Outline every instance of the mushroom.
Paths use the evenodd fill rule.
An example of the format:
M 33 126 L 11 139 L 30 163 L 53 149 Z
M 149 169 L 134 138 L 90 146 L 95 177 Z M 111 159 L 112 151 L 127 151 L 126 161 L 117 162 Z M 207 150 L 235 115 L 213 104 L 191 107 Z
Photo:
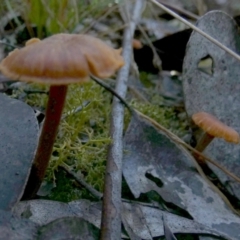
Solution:
M 134 39 L 132 41 L 132 47 L 135 49 L 139 49 L 143 48 L 143 45 L 140 40 Z
M 107 78 L 114 74 L 118 69 L 125 64 L 121 55 L 121 49 L 113 49 L 100 40 L 92 36 L 76 34 L 57 34 L 42 40 L 34 38 L 29 40 L 24 48 L 20 49 L 16 49 L 9 54 L 0 64 L 0 70 L 3 74 L 12 79 L 21 81 L 48 84 L 50 85 L 49 96 L 46 111 L 45 119 L 39 140 L 38 146 L 28 181 L 23 198 L 27 199 L 34 196 L 37 192 L 42 182 L 51 156 L 54 142 L 60 121 L 67 91 L 67 85 L 71 83 L 81 83 L 85 82 L 89 79 L 89 75 L 93 75 L 100 78 Z
M 238 133 L 232 128 L 226 125 L 217 119 L 217 118 L 210 114 L 205 112 L 199 112 L 192 115 L 192 119 L 194 123 L 204 131 L 204 133 L 197 144 L 196 149 L 197 150 L 201 152 L 206 148 L 215 137 L 222 138 L 226 141 L 232 143 L 238 144 L 240 142 L 240 138 Z M 205 163 L 202 159 L 198 158 L 197 157 L 197 161 L 201 164 Z M 196 154 L 193 155 L 196 157 Z

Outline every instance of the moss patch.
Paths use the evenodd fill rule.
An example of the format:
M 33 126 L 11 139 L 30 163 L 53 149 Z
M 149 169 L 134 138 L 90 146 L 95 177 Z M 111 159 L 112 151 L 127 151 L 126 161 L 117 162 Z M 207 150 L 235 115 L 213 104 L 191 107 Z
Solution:
M 95 83 L 91 81 L 83 85 L 70 85 L 64 110 L 63 118 L 60 125 L 58 135 L 54 146 L 53 153 L 47 173 L 46 178 L 47 181 L 52 181 L 56 179 L 56 187 L 49 196 L 51 199 L 63 201 L 70 201 L 87 195 L 86 192 L 76 190 L 76 185 L 74 180 L 68 180 L 68 176 L 58 173 L 58 167 L 63 163 L 67 164 L 72 170 L 84 176 L 85 180 L 97 190 L 102 192 L 103 188 L 107 148 L 111 141 L 109 137 L 109 132 L 111 104 L 111 94 Z M 161 107 L 162 98 L 154 94 L 152 98 L 152 103 L 143 103 L 133 99 L 130 104 L 137 109 L 160 123 L 180 136 L 184 135 L 187 124 L 184 122 L 180 121 L 174 108 L 166 107 Z M 24 100 L 30 105 L 44 110 L 48 99 L 47 94 L 37 93 L 26 95 Z M 34 91 L 48 91 L 48 87 L 34 84 L 24 86 L 24 89 L 30 89 Z M 14 90 L 13 96 L 18 97 L 23 95 L 23 89 Z M 131 119 L 128 112 L 126 110 L 126 123 Z

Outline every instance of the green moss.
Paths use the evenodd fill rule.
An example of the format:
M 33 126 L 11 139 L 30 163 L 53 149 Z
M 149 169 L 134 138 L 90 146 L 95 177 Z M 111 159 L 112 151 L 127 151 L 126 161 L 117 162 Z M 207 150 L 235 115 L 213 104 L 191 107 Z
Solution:
M 140 81 L 144 86 L 147 91 L 148 98 L 149 102 L 138 101 L 137 99 L 133 99 L 131 102 L 132 107 L 136 108 L 138 110 L 159 123 L 180 137 L 183 137 L 187 132 L 188 126 L 187 117 L 180 117 L 179 113 L 184 114 L 182 110 L 172 107 L 165 106 L 163 99 L 163 97 L 159 95 L 157 89 L 159 88 L 157 79 L 156 75 L 151 74 L 144 72 L 140 72 Z
M 49 197 L 54 200 L 69 201 L 84 196 L 82 191 L 78 192 L 73 184 L 73 180 L 66 181 L 67 176 L 59 174 L 55 175 L 58 171 L 58 168 L 63 162 L 76 172 L 81 172 L 87 182 L 99 191 L 103 190 L 105 168 L 107 148 L 111 140 L 109 137 L 109 125 L 111 106 L 111 94 L 95 83 L 91 81 L 83 85 L 70 85 L 64 110 L 64 116 L 61 122 L 58 135 L 54 147 L 53 153 L 45 180 L 50 181 L 56 179 L 57 188 L 52 193 Z M 174 108 L 164 107 L 161 106 L 162 98 L 154 94 L 151 100 L 153 103 L 144 103 L 133 99 L 130 104 L 137 109 L 155 120 L 179 135 L 183 135 L 186 127 L 186 123 L 179 120 Z M 32 106 L 44 109 L 48 98 L 47 94 L 30 94 L 26 96 L 25 101 Z M 32 84 L 27 86 L 32 90 L 48 91 L 48 86 Z M 22 95 L 23 90 L 16 90 L 13 96 L 17 96 Z M 126 115 L 129 122 L 130 117 L 127 110 Z M 79 107 L 81 111 L 76 111 Z M 67 195 L 65 191 L 69 191 Z M 84 194 L 86 197 L 86 190 Z
M 79 107 L 83 109 L 76 113 L 69 114 L 61 123 L 57 140 L 54 146 L 54 150 L 55 156 L 51 159 L 50 169 L 55 170 L 63 162 L 73 167 L 76 171 L 80 170 L 84 174 L 86 181 L 98 190 L 102 190 L 103 185 L 104 169 L 106 158 L 106 146 L 110 143 L 110 139 L 108 135 L 109 116 L 110 108 L 109 100 L 110 94 L 106 93 L 103 89 L 94 83 L 90 83 L 83 86 L 74 85 L 70 87 L 65 109 L 65 115 Z
M 88 183 L 98 190 L 102 192 L 107 147 L 111 141 L 108 133 L 110 107 L 110 101 L 111 95 L 98 85 L 93 82 L 82 85 L 70 85 L 67 96 L 64 112 L 64 117 L 61 122 L 58 135 L 54 145 L 53 154 L 47 174 L 48 181 L 54 177 L 54 171 L 57 170 L 59 165 L 65 163 L 76 171 L 81 171 Z M 32 106 L 44 109 L 47 102 L 47 94 L 30 94 L 26 96 L 25 101 Z M 30 87 L 33 90 L 47 90 L 47 86 L 35 85 L 31 84 Z M 23 90 L 14 93 L 14 96 L 22 95 Z M 80 108 L 80 111 L 75 111 Z
M 55 172 L 56 182 L 56 187 L 52 189 L 51 193 L 46 197 L 42 197 L 45 199 L 50 199 L 52 200 L 64 202 L 68 202 L 76 200 L 85 198 L 93 200 L 96 200 L 87 190 L 76 183 L 77 182 L 60 169 L 61 170 L 59 170 Z
M 80 188 L 74 187 L 74 180 L 70 179 L 64 172 L 60 171 L 58 172 L 56 172 L 56 186 L 46 198 L 47 199 L 49 199 L 64 202 L 68 202 L 82 198 L 82 193 Z
M 153 119 L 180 137 L 183 137 L 186 133 L 187 127 L 188 129 L 188 124 L 186 120 L 184 121 L 180 119 L 178 113 L 174 108 L 175 107 L 164 107 L 162 106 L 163 100 L 160 96 L 156 94 L 152 96 L 151 103 L 145 103 L 134 100 L 131 103 L 132 106 L 149 117 Z

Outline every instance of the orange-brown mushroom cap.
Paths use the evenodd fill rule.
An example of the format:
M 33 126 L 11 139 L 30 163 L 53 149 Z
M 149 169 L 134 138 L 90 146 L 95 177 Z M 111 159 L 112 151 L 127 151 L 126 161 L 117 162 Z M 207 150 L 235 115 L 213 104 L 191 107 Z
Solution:
M 12 79 L 29 82 L 47 83 L 53 85 L 59 85 L 82 82 L 88 80 L 90 74 L 100 78 L 107 78 L 114 74 L 118 69 L 125 64 L 121 55 L 121 49 L 113 49 L 99 39 L 88 35 L 74 34 L 57 34 L 41 41 L 41 40 L 35 38 L 28 41 L 23 49 L 16 49 L 9 54 L 0 64 L 0 70 L 3 74 Z
M 135 49 L 139 49 L 143 48 L 143 45 L 140 40 L 134 39 L 132 41 L 132 47 Z
M 220 121 L 215 117 L 208 113 L 204 112 L 199 112 L 197 113 L 192 115 L 192 118 L 195 124 L 200 127 L 207 133 L 212 136 L 225 139 L 225 141 L 229 142 L 236 143 L 236 144 L 240 142 L 239 134 L 232 128 L 226 125 Z

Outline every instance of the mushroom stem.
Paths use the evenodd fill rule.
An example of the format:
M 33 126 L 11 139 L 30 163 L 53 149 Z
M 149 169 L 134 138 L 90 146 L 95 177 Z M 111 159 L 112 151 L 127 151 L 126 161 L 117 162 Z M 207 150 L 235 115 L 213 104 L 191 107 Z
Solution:
M 23 195 L 22 199 L 29 199 L 35 196 L 43 180 L 51 156 L 54 143 L 57 133 L 65 101 L 67 90 L 67 85 L 60 85 L 58 86 L 50 86 L 48 102 L 43 126 L 39 140 L 38 146 L 33 163 L 29 178 Z
M 214 138 L 215 137 L 205 132 L 204 133 L 197 144 L 196 149 L 197 150 L 200 152 L 203 152 L 205 149 L 210 143 Z
M 214 138 L 215 137 L 205 132 L 204 133 L 197 144 L 198 145 L 194 148 L 200 152 L 203 152 L 205 149 L 210 143 Z M 199 154 L 193 153 L 193 155 L 194 157 L 201 166 L 206 165 L 206 164 L 205 160 L 198 155 Z

